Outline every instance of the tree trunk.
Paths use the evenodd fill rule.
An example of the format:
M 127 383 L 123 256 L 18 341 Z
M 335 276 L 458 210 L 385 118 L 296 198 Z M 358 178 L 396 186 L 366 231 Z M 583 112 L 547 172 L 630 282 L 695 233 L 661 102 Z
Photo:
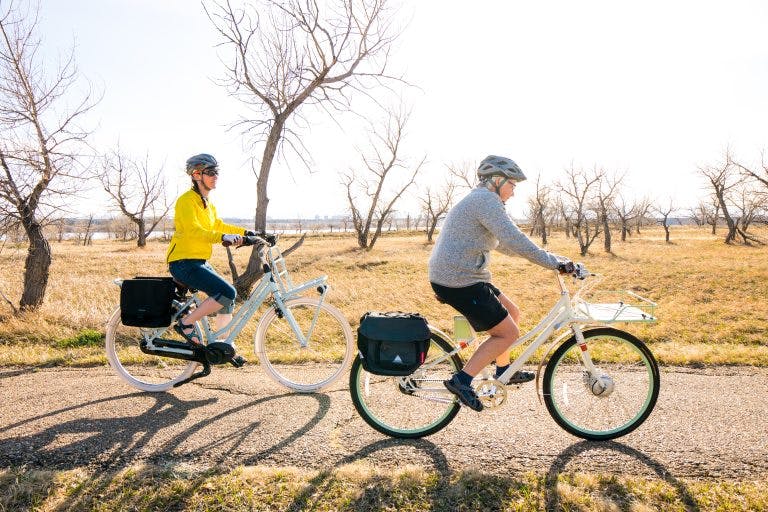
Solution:
M 143 218 L 137 221 L 138 237 L 137 246 L 141 248 L 146 246 L 147 241 L 145 221 Z
M 34 220 L 23 223 L 30 243 L 25 263 L 23 292 L 20 302 L 20 309 L 24 311 L 37 309 L 42 305 L 46 292 L 49 276 L 49 271 L 52 259 L 50 246 L 44 236 L 40 224 Z
M 611 247 L 612 241 L 609 223 L 608 222 L 608 218 L 607 214 L 603 214 L 603 230 L 604 248 L 605 252 L 611 253 Z
M 257 202 L 254 221 L 254 228 L 257 233 L 266 232 L 267 209 L 269 201 L 267 194 L 267 187 L 269 174 L 276 152 L 284 124 L 283 120 L 278 119 L 270 131 L 265 147 L 258 177 L 256 190 Z M 254 284 L 262 275 L 263 263 L 259 255 L 258 248 L 254 246 L 251 253 L 245 272 L 237 278 L 233 284 L 237 291 L 238 297 L 243 300 L 247 299 Z

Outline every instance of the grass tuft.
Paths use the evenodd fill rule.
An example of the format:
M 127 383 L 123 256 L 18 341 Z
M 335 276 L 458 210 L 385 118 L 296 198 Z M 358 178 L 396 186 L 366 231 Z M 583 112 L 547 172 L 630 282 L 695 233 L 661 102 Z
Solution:
M 103 346 L 105 339 L 104 333 L 93 329 L 86 329 L 71 337 L 55 341 L 55 346 L 58 348 L 69 348 L 86 347 Z

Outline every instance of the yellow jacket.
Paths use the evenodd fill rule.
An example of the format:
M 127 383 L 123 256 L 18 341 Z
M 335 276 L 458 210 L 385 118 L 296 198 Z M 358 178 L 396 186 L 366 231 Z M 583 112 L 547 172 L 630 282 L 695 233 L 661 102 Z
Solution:
M 205 207 L 201 196 L 194 190 L 190 190 L 179 197 L 175 205 L 175 232 L 168 247 L 166 259 L 168 263 L 184 259 L 202 259 L 207 260 L 211 257 L 213 244 L 220 243 L 223 234 L 243 234 L 245 230 L 241 227 L 225 223 L 218 217 L 215 206 L 208 200 Z

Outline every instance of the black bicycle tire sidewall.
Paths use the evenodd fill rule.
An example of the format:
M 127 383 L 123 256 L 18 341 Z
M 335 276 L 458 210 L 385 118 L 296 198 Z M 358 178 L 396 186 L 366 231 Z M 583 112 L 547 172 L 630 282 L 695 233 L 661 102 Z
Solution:
M 577 342 L 575 335 L 569 338 L 557 348 L 547 363 L 544 375 L 542 391 L 545 404 L 550 415 L 559 426 L 576 437 L 594 441 L 605 441 L 615 439 L 628 434 L 643 424 L 654 408 L 657 401 L 661 383 L 658 364 L 652 353 L 643 342 L 628 332 L 611 327 L 599 327 L 584 330 L 583 334 L 586 341 L 591 337 L 608 336 L 621 338 L 637 347 L 647 359 L 651 367 L 653 380 L 655 384 L 647 407 L 635 422 L 616 432 L 605 434 L 589 434 L 574 428 L 560 417 L 552 397 L 551 378 L 558 363 L 564 352 L 572 348 Z

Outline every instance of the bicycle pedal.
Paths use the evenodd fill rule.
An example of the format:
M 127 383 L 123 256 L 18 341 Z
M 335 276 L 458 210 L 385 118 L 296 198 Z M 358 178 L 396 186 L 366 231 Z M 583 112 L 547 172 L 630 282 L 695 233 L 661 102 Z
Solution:
M 245 365 L 247 361 L 242 356 L 238 355 L 234 356 L 229 362 L 235 367 L 237 368 L 241 368 Z

